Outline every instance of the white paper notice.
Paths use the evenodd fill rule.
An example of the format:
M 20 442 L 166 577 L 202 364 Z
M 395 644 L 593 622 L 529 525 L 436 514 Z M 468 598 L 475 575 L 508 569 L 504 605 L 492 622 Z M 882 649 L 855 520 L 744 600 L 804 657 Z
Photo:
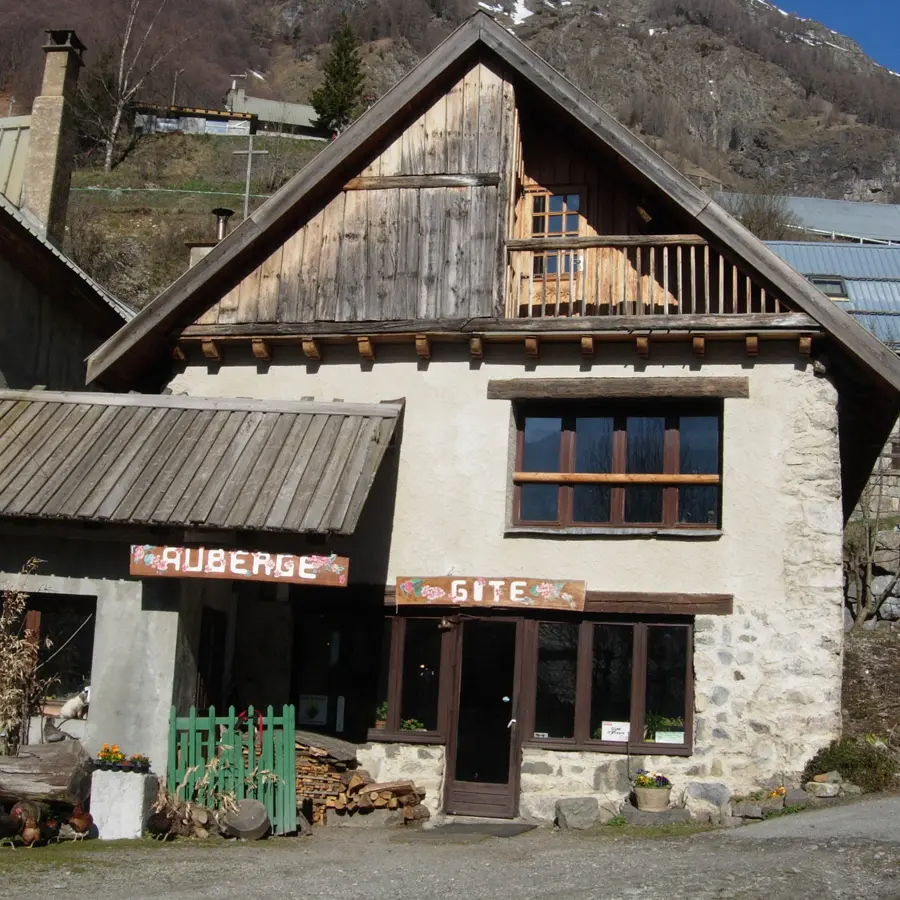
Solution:
M 680 744 L 684 744 L 684 732 L 668 731 L 657 731 L 655 739 L 656 743 Z
M 624 742 L 628 740 L 630 731 L 630 722 L 610 722 L 604 721 L 602 724 L 601 737 L 603 741 L 620 741 Z

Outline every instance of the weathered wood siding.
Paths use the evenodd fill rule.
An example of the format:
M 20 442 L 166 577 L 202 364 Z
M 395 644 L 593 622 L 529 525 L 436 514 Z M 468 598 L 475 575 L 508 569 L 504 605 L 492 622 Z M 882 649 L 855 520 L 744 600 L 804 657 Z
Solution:
M 357 321 L 497 315 L 504 307 L 506 282 L 505 238 L 508 233 L 514 149 L 516 145 L 513 86 L 485 65 L 477 64 L 379 154 L 359 175 L 369 180 L 363 189 L 345 189 L 287 240 L 273 255 L 197 320 L 197 324 L 290 323 L 309 321 Z M 465 186 L 425 186 L 427 182 L 379 187 L 379 178 L 432 175 L 481 176 Z
M 55 390 L 85 390 L 86 367 L 85 359 L 101 342 L 73 315 L 69 314 L 7 261 L 0 257 L 0 352 L 0 388 L 25 389 L 41 384 Z

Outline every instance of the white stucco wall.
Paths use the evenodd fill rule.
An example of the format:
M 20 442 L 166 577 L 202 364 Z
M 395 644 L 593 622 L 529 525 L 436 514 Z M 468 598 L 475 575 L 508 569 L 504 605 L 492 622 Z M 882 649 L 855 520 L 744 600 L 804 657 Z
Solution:
M 792 344 L 763 344 L 757 360 L 746 358 L 741 344 L 710 344 L 701 365 L 682 345 L 654 346 L 651 361 L 639 362 L 631 348 L 602 346 L 593 365 L 583 362 L 572 344 L 555 346 L 543 343 L 538 362 L 526 365 L 521 345 L 488 346 L 484 364 L 473 364 L 457 346 L 434 344 L 431 363 L 416 361 L 411 346 L 379 347 L 374 365 L 363 364 L 353 348 L 326 347 L 322 365 L 308 364 L 297 350 L 278 347 L 274 364 L 263 370 L 243 351 L 231 350 L 219 370 L 192 364 L 170 381 L 173 392 L 193 395 L 364 401 L 407 398 L 387 581 L 399 575 L 498 574 L 586 580 L 589 590 L 615 591 L 729 593 L 735 595 L 733 616 L 697 618 L 695 643 L 695 755 L 686 759 L 655 759 L 679 780 L 723 780 L 739 791 L 801 768 L 806 758 L 839 732 L 842 634 L 840 477 L 837 435 L 836 392 L 827 379 L 816 377 Z M 511 404 L 485 398 L 488 379 L 588 376 L 747 376 L 750 382 L 750 398 L 724 400 L 722 535 L 715 539 L 602 537 L 561 540 L 540 536 L 506 536 Z M 590 755 L 589 764 L 558 752 L 527 750 L 523 775 L 523 800 L 589 793 L 604 794 L 605 780 L 593 770 L 616 762 L 616 757 Z M 364 545 L 351 554 L 351 571 L 361 580 L 367 566 Z M 528 763 L 547 763 L 529 774 Z

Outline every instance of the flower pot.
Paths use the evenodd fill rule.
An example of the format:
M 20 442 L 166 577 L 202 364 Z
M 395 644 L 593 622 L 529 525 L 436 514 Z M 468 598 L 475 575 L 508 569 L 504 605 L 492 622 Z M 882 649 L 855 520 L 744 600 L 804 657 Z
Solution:
M 386 720 L 377 720 L 375 723 L 376 730 L 385 730 L 387 725 Z
M 103 771 L 107 771 L 112 769 L 113 764 L 107 761 L 98 758 L 93 761 L 95 767 Z
M 635 786 L 634 790 L 637 806 L 640 811 L 653 812 L 660 812 L 664 811 L 668 808 L 671 790 L 671 787 L 660 788 L 642 787 Z

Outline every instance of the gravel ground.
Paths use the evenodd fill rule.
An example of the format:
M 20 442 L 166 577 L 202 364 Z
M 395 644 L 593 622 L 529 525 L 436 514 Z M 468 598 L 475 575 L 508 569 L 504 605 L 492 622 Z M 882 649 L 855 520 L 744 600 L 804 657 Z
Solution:
M 347 829 L 317 830 L 313 838 L 272 840 L 251 845 L 231 842 L 107 844 L 101 842 L 26 850 L 0 850 L 0 896 L 89 898 L 95 900 L 240 898 L 244 900 L 327 897 L 354 900 L 398 897 L 407 900 L 462 900 L 598 898 L 632 900 L 827 900 L 831 898 L 900 899 L 900 834 L 896 823 L 882 842 L 848 836 L 831 837 L 821 821 L 815 842 L 799 834 L 803 820 L 822 814 L 810 813 L 735 831 L 648 837 L 634 829 L 605 827 L 592 834 L 563 834 L 542 828 L 511 839 L 484 837 L 437 837 L 419 832 Z M 896 814 L 900 800 L 891 808 L 874 810 L 877 821 Z M 867 803 L 846 809 L 866 817 Z M 764 831 L 790 822 L 788 833 Z M 758 829 L 757 840 L 746 840 Z

